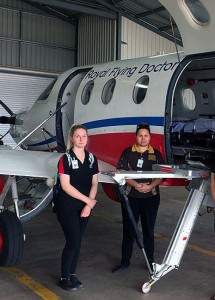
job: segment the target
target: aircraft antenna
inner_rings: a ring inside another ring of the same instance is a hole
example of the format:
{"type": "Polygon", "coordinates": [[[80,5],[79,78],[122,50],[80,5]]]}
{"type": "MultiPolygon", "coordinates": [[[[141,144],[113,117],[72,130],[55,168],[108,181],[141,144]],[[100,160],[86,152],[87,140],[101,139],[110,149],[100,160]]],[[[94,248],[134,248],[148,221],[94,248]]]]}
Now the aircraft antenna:
{"type": "Polygon", "coordinates": [[[180,64],[181,63],[178,49],[178,46],[176,42],[175,33],[172,20],[172,17],[169,13],[170,22],[173,36],[174,40],[174,42],[176,50],[179,63],[180,64]]]}

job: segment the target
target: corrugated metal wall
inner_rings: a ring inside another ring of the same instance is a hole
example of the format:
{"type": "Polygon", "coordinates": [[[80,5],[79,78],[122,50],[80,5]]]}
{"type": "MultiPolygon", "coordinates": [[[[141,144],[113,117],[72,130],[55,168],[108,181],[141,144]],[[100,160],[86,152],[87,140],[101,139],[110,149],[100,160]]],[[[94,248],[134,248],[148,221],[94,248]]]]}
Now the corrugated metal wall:
{"type": "Polygon", "coordinates": [[[86,65],[90,64],[101,63],[111,61],[115,59],[115,21],[104,18],[92,16],[87,16],[79,20],[78,33],[78,48],[77,65],[86,65]]]}
{"type": "MultiPolygon", "coordinates": [[[[78,65],[82,65],[93,64],[111,61],[115,59],[116,37],[116,25],[115,21],[93,16],[88,16],[80,19],[78,29],[78,65]]],[[[176,48],[174,43],[143,27],[123,17],[122,16],[121,33],[121,59],[127,59],[167,53],[176,52],[176,48]]],[[[178,51],[182,51],[182,48],[178,46],[178,51]]]]}
{"type": "MultiPolygon", "coordinates": [[[[122,18],[122,22],[121,55],[121,59],[126,59],[142,57],[161,54],[167,53],[176,52],[175,44],[174,43],[143,27],[123,17],[122,18]]],[[[180,47],[178,47],[178,51],[181,51],[183,49],[180,47]]]]}
{"type": "Polygon", "coordinates": [[[61,72],[70,68],[76,65],[76,26],[56,18],[45,15],[44,12],[38,10],[29,5],[25,5],[20,1],[6,1],[0,0],[0,65],[41,70],[57,72],[61,72]]]}

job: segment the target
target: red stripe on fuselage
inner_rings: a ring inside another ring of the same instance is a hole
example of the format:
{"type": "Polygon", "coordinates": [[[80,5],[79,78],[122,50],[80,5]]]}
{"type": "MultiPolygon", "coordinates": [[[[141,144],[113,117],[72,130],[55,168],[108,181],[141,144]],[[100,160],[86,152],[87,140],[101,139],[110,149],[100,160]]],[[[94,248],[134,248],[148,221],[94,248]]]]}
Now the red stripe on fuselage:
{"type": "MultiPolygon", "coordinates": [[[[120,156],[123,150],[127,147],[133,145],[136,141],[135,133],[110,133],[106,134],[94,135],[89,136],[88,147],[87,146],[88,151],[92,152],[98,159],[108,163],[116,167],[120,156]]],[[[151,134],[151,139],[150,144],[155,148],[161,152],[165,161],[166,159],[164,145],[164,135],[160,134],[151,134]]],[[[188,185],[189,181],[182,179],[168,179],[160,184],[168,186],[184,186],[188,185]]]]}
{"type": "MultiPolygon", "coordinates": [[[[116,166],[120,156],[123,150],[128,147],[133,145],[136,141],[135,133],[109,133],[103,134],[93,135],[89,136],[88,149],[91,152],[96,155],[97,158],[110,164],[116,166]]],[[[165,160],[164,141],[164,136],[160,134],[151,134],[151,140],[150,144],[154,147],[161,152],[165,160]]]]}

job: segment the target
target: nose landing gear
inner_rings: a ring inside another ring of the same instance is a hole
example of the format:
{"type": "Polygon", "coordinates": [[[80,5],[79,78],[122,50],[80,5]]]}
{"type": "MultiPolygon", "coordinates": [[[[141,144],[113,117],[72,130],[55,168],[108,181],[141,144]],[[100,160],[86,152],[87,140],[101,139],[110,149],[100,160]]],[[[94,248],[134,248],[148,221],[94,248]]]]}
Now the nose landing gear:
{"type": "Polygon", "coordinates": [[[154,171],[142,171],[134,172],[136,171],[107,172],[102,174],[109,175],[119,186],[119,190],[122,200],[126,206],[129,216],[134,228],[136,241],[139,247],[142,251],[148,267],[150,276],[150,280],[142,285],[142,292],[147,293],[149,292],[153,284],[159,280],[165,275],[174,269],[178,269],[179,265],[184,253],[197,218],[199,210],[203,202],[208,195],[210,181],[209,180],[209,172],[208,168],[195,162],[194,161],[189,168],[184,166],[155,165],[154,171]],[[161,265],[153,263],[152,269],[146,255],[142,240],[140,238],[139,231],[135,220],[134,219],[125,190],[125,185],[126,179],[136,179],[139,178],[180,178],[192,180],[193,184],[183,209],[170,242],[162,263],[161,265]]]}
{"type": "Polygon", "coordinates": [[[154,281],[151,280],[147,282],[142,285],[142,292],[146,294],[147,293],[150,291],[151,287],[154,282],[154,281]]]}

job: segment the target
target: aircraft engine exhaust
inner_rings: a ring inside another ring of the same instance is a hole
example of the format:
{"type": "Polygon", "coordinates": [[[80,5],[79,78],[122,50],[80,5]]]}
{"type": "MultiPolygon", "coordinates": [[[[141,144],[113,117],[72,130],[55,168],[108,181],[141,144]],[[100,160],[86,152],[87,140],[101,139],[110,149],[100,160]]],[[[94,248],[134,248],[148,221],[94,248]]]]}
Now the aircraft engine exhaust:
{"type": "Polygon", "coordinates": [[[16,118],[14,117],[1,116],[0,119],[0,124],[15,124],[15,122],[16,118]]]}

